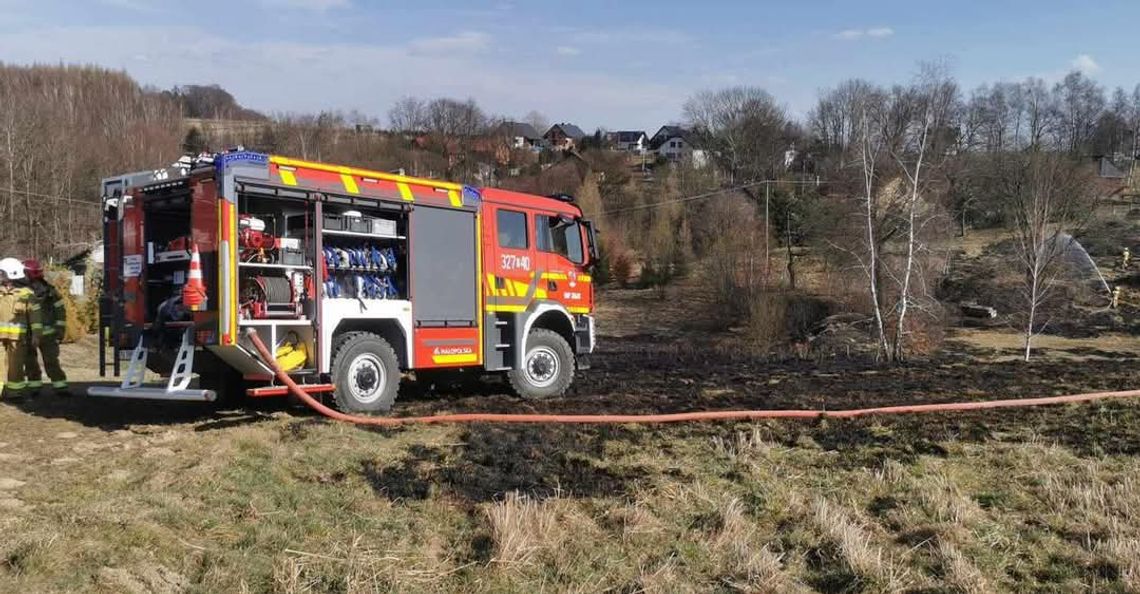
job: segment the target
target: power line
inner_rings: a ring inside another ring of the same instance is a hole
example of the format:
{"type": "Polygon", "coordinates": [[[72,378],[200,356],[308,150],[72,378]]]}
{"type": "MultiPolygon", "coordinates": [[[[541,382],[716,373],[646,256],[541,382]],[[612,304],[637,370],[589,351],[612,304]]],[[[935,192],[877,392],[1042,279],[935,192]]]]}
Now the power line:
{"type": "Polygon", "coordinates": [[[816,185],[827,183],[822,180],[805,181],[789,180],[760,180],[754,182],[690,196],[658,202],[604,211],[600,214],[606,215],[638,210],[650,209],[673,204],[705,199],[736,192],[755,186],[770,184],[783,184],[816,185]]]}

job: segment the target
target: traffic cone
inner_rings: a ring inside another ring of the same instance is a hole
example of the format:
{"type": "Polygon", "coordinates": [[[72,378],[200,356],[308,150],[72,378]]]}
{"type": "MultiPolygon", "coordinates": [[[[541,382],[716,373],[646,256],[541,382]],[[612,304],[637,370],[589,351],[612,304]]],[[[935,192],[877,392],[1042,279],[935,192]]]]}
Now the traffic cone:
{"type": "Polygon", "coordinates": [[[193,311],[199,311],[204,308],[206,301],[206,289],[204,284],[201,266],[200,254],[196,244],[192,244],[191,251],[191,257],[188,276],[187,280],[182,290],[182,295],[183,305],[193,311]]]}

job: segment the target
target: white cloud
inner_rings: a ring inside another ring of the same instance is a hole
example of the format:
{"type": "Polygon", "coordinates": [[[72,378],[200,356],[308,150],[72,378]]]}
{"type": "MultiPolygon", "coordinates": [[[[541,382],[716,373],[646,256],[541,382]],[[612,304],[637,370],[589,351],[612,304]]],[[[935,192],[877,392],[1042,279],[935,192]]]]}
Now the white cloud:
{"type": "Polygon", "coordinates": [[[839,40],[848,41],[853,41],[865,38],[883,38],[892,36],[895,32],[891,27],[882,26],[863,29],[848,29],[837,32],[832,37],[839,40]]]}
{"type": "Polygon", "coordinates": [[[556,49],[556,54],[563,56],[576,56],[581,54],[581,50],[579,48],[568,46],[558,46],[556,49]]]}
{"type": "Polygon", "coordinates": [[[410,51],[415,55],[428,56],[433,55],[448,55],[481,53],[491,46],[491,36],[486,33],[469,31],[452,36],[425,38],[414,40],[409,44],[410,51]]]}
{"type": "MultiPolygon", "coordinates": [[[[0,53],[7,63],[82,62],[124,69],[142,84],[165,88],[183,84],[220,84],[246,106],[268,113],[355,109],[381,117],[401,96],[473,98],[490,113],[524,113],[536,109],[560,121],[571,121],[590,130],[599,125],[621,128],[651,127],[675,118],[684,98],[672,85],[648,74],[641,78],[555,67],[548,63],[533,65],[496,62],[494,54],[430,53],[416,52],[411,46],[360,44],[322,44],[298,41],[251,41],[235,37],[225,37],[198,27],[127,26],[29,28],[0,36],[0,53]],[[288,68],[290,76],[281,76],[282,68],[288,68]],[[567,87],[579,90],[572,94],[564,92],[567,87]],[[106,43],[111,38],[124,43],[106,43]]],[[[467,46],[486,47],[479,34],[462,36],[467,46]]],[[[441,43],[426,43],[432,49],[440,49],[441,43]]]]}
{"type": "Polygon", "coordinates": [[[350,8],[351,4],[350,0],[261,0],[262,5],[272,8],[279,8],[305,10],[309,10],[319,12],[324,12],[333,9],[339,9],[350,8]]]}
{"type": "Polygon", "coordinates": [[[1103,69],[1089,54],[1080,54],[1070,62],[1072,68],[1086,75],[1092,75],[1097,73],[1103,69]]]}

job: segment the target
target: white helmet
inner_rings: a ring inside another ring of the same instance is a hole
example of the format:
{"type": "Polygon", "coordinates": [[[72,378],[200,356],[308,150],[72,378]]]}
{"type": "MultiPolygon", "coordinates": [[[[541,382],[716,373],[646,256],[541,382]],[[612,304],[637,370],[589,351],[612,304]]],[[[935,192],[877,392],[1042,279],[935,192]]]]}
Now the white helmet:
{"type": "Polygon", "coordinates": [[[0,260],[0,272],[9,280],[22,280],[25,276],[25,268],[23,262],[15,258],[8,257],[0,260]]]}

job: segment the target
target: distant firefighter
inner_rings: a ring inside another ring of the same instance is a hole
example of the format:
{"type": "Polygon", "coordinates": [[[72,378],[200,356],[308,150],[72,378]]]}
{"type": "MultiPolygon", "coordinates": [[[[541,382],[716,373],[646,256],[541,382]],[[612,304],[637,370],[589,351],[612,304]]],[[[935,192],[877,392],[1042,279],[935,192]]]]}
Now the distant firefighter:
{"type": "Polygon", "coordinates": [[[56,289],[45,280],[41,264],[36,259],[28,259],[24,263],[27,286],[34,294],[35,303],[39,306],[43,327],[42,334],[34,340],[28,341],[28,352],[26,360],[26,373],[29,391],[35,392],[43,387],[42,375],[38,359],[42,358],[43,368],[51,382],[51,389],[59,395],[67,395],[69,387],[66,375],[60,364],[60,344],[66,332],[66,312],[62,297],[56,289]]]}
{"type": "Polygon", "coordinates": [[[1127,246],[1123,250],[1121,258],[1121,268],[1125,269],[1129,268],[1131,259],[1131,255],[1130,250],[1127,246]]]}
{"type": "Polygon", "coordinates": [[[1110,306],[1113,310],[1119,307],[1122,291],[1122,287],[1118,285],[1113,288],[1111,295],[1111,302],[1110,306]]]}

